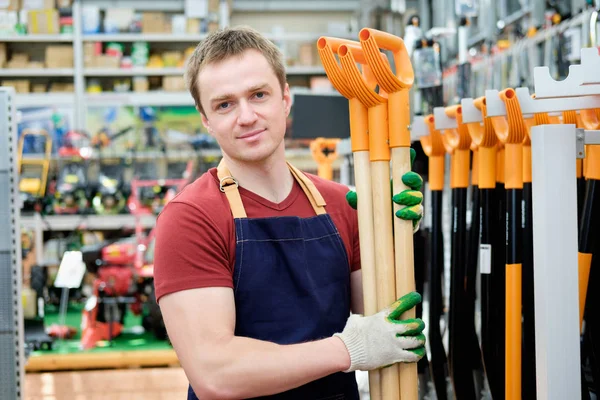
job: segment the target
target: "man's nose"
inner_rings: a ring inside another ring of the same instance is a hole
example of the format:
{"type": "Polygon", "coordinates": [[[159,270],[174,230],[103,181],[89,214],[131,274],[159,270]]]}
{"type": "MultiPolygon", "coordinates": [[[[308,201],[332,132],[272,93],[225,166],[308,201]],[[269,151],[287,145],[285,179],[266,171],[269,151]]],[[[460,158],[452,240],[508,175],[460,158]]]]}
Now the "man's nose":
{"type": "Polygon", "coordinates": [[[246,125],[254,123],[256,121],[257,117],[256,113],[253,106],[248,102],[241,102],[239,108],[238,123],[241,125],[246,125]]]}

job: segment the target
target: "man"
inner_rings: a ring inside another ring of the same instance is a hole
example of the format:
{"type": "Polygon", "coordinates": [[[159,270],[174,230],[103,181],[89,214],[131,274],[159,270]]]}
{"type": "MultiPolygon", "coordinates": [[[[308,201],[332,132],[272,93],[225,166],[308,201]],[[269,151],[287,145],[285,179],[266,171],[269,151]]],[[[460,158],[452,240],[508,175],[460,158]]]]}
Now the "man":
{"type": "MultiPolygon", "coordinates": [[[[187,187],[165,207],[157,221],[155,257],[155,288],[169,336],[190,383],[188,399],[238,399],[266,396],[289,399],[359,399],[353,371],[379,368],[398,362],[415,362],[425,354],[422,320],[398,321],[399,314],[421,301],[417,293],[410,294],[376,316],[362,317],[362,288],[356,211],[346,202],[347,187],[304,174],[286,163],[284,144],[286,120],[290,112],[291,100],[281,53],[274,45],[252,29],[238,28],[212,33],[198,46],[187,65],[186,80],[204,125],[219,143],[223,156],[220,167],[208,171],[187,187]]],[[[420,197],[410,190],[405,198],[413,198],[402,217],[420,219],[420,197]]]]}

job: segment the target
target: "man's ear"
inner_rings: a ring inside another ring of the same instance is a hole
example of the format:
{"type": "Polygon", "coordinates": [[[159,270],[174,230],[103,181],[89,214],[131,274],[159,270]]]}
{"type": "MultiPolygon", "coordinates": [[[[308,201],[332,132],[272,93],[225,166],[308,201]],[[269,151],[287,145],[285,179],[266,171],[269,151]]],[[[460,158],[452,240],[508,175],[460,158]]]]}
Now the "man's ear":
{"type": "Polygon", "coordinates": [[[283,96],[284,106],[286,117],[289,116],[291,110],[292,102],[290,90],[289,85],[287,82],[286,84],[283,91],[283,96]]]}
{"type": "Polygon", "coordinates": [[[210,126],[210,122],[209,121],[204,114],[205,113],[201,113],[201,118],[203,126],[206,128],[208,132],[212,134],[212,130],[210,126]]]}

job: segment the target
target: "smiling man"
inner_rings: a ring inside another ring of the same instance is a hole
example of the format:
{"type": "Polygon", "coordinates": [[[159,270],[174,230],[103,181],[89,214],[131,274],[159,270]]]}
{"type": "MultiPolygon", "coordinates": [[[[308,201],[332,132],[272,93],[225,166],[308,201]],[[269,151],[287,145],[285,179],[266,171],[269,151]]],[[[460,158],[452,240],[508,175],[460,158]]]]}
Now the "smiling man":
{"type": "MultiPolygon", "coordinates": [[[[169,336],[190,383],[188,399],[238,399],[259,397],[289,399],[359,399],[354,370],[369,370],[400,362],[417,362],[424,354],[423,322],[418,319],[399,322],[399,315],[419,302],[421,297],[413,292],[374,316],[362,317],[362,288],[356,211],[346,201],[347,187],[300,171],[285,161],[284,138],[291,100],[281,53],[271,42],[250,28],[232,28],[211,34],[199,44],[187,65],[186,81],[204,125],[221,147],[223,158],[218,167],[209,170],[170,201],[158,218],[155,254],[155,288],[169,336]]],[[[418,201],[409,205],[414,212],[405,214],[420,219],[421,207],[418,201]]]]}

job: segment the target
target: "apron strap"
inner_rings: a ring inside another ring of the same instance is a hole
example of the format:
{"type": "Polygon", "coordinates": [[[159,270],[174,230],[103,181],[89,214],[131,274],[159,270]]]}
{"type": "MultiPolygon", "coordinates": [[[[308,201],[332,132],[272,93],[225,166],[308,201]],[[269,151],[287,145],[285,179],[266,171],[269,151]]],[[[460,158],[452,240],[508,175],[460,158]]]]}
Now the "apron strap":
{"type": "Polygon", "coordinates": [[[238,188],[238,182],[231,175],[222,158],[217,168],[217,172],[220,183],[220,190],[225,193],[229,203],[234,218],[245,218],[247,217],[238,188]]]}
{"type": "MultiPolygon", "coordinates": [[[[225,164],[222,158],[217,168],[217,173],[220,183],[220,189],[226,196],[230,205],[231,211],[234,218],[247,218],[238,188],[238,183],[232,175],[225,164]]],[[[289,169],[293,176],[300,185],[310,202],[314,210],[317,215],[326,214],[325,206],[327,204],[312,181],[303,173],[289,163],[287,163],[289,169]]]]}

